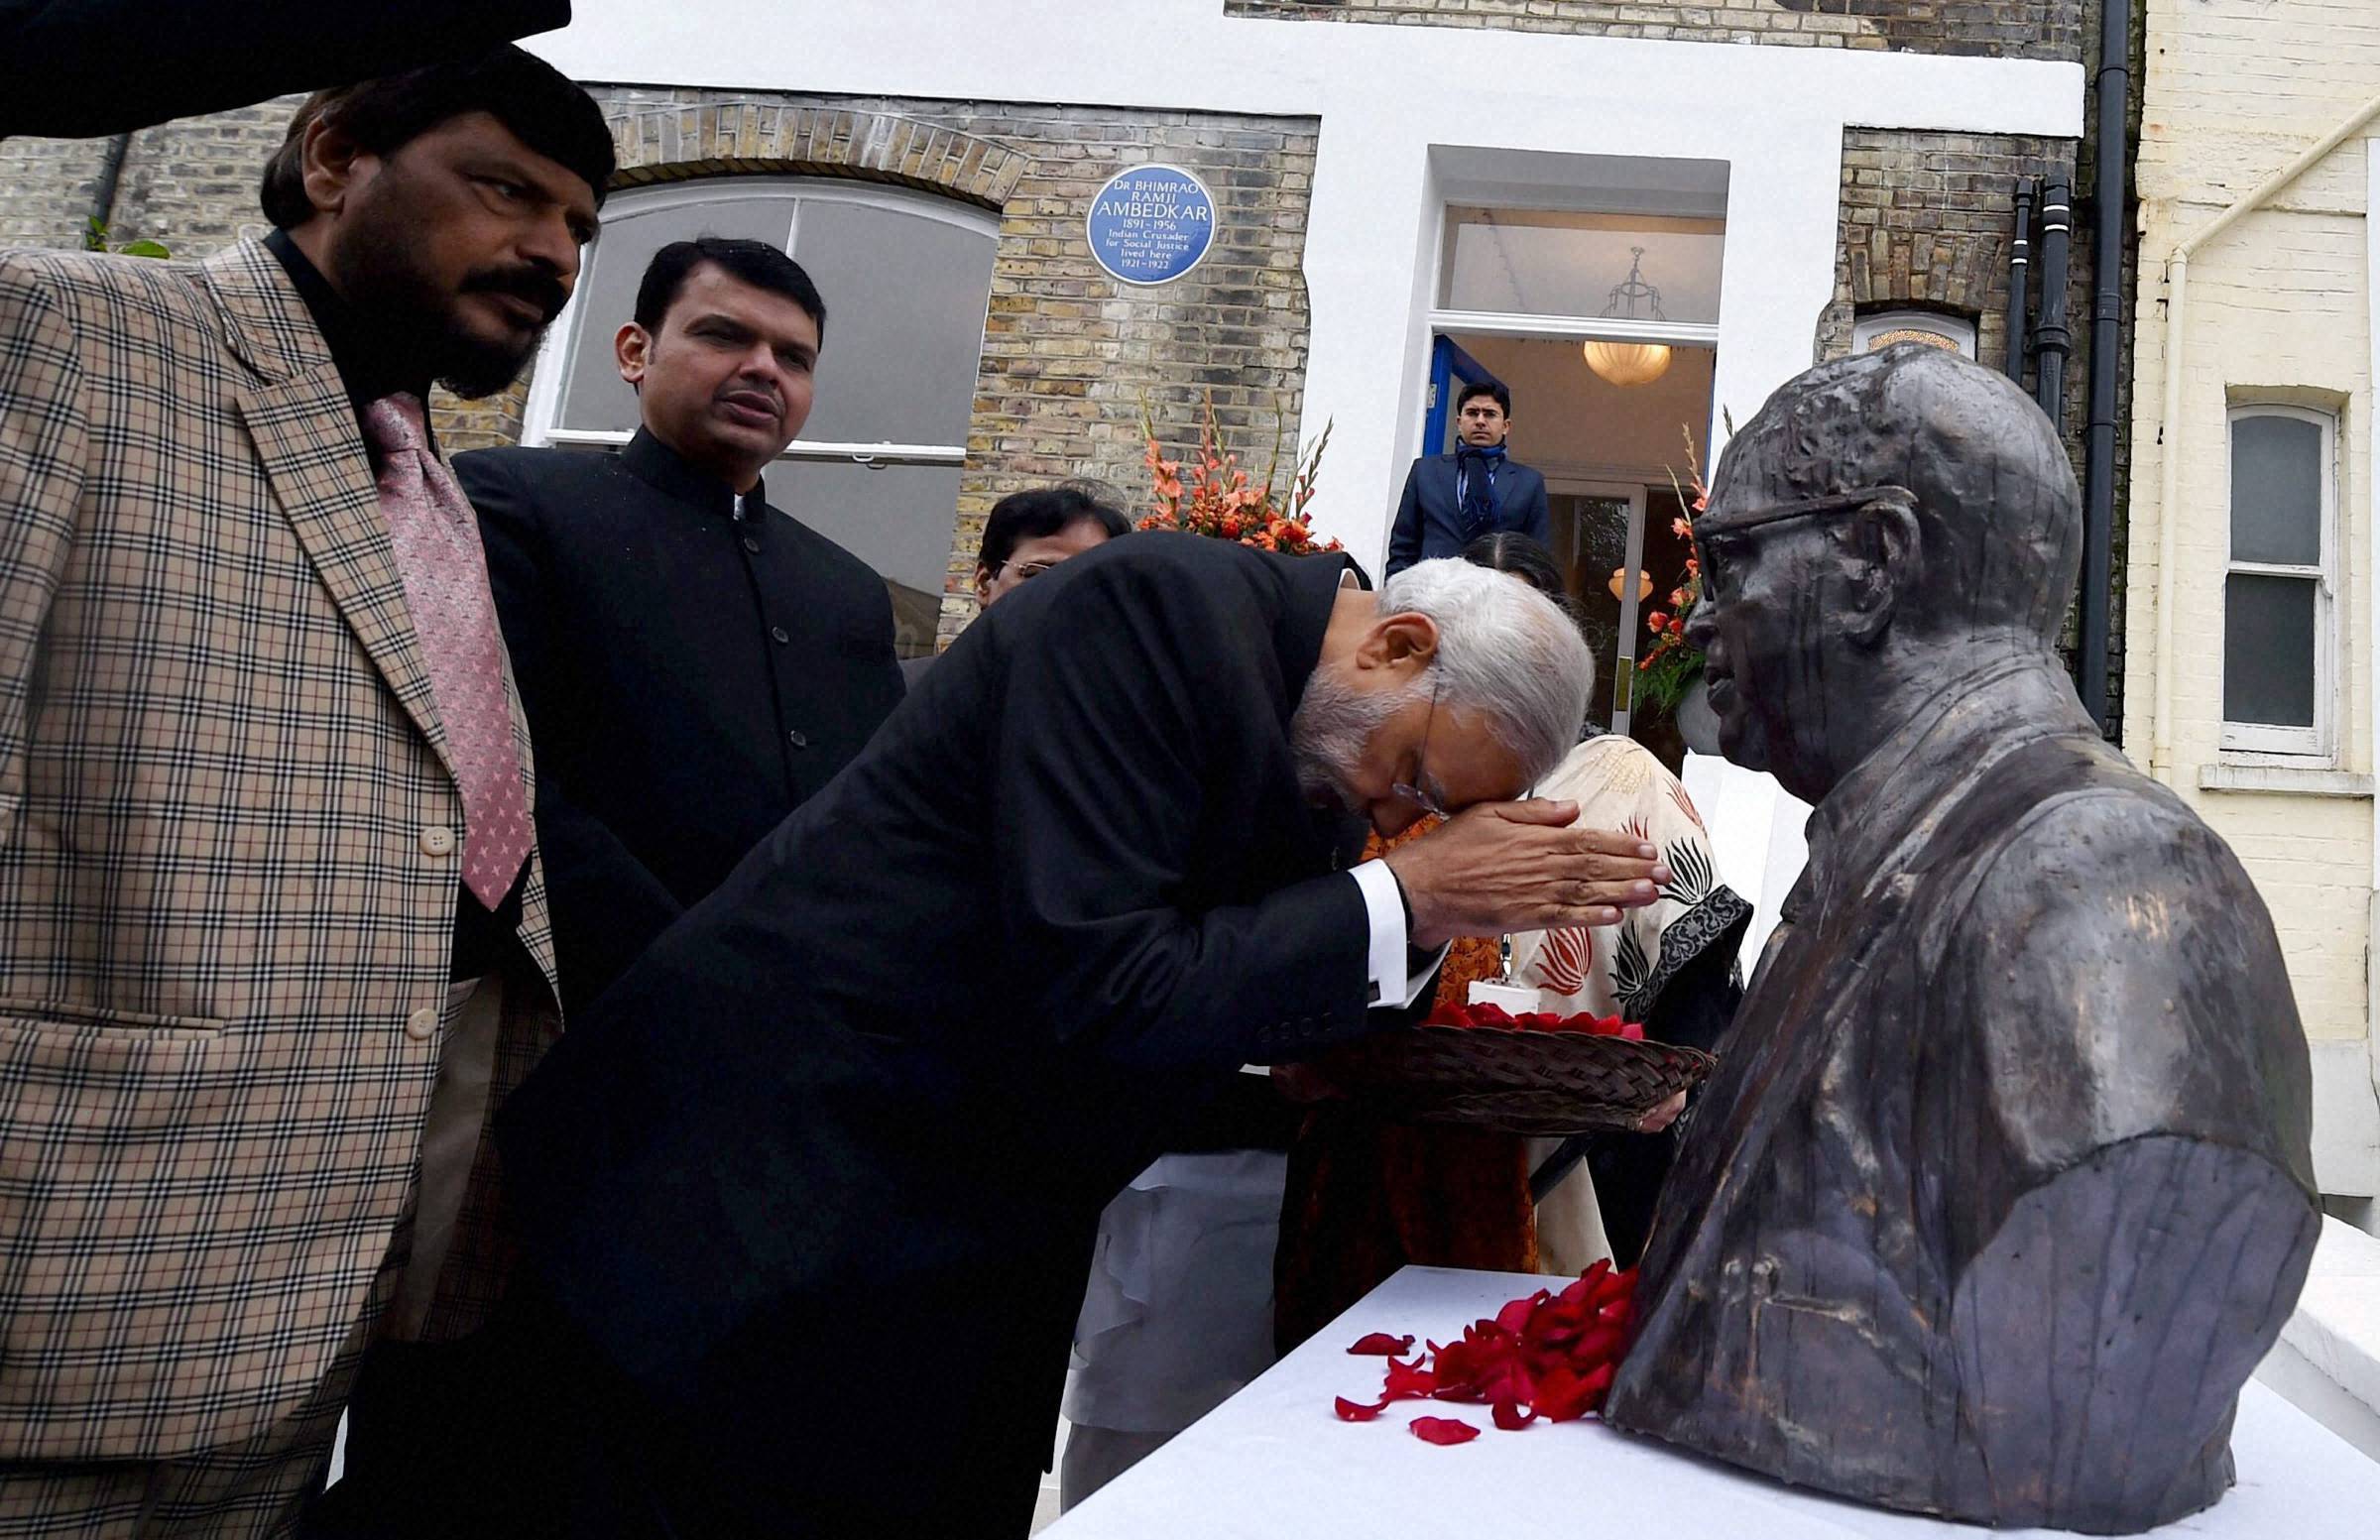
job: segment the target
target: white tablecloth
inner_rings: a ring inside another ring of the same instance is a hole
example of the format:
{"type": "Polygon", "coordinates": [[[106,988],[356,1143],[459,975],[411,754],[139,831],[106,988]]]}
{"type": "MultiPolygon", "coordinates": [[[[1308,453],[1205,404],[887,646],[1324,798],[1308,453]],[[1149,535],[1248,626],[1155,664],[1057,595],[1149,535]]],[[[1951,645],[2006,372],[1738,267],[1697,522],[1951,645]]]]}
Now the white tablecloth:
{"type": "MultiPolygon", "coordinates": [[[[1237,1537],[1288,1537],[1292,1540],[1444,1540],[1448,1537],[1656,1536],[1687,1540],[1908,1540],[1989,1533],[1965,1526],[1884,1512],[1798,1490],[1585,1421],[1507,1433],[1494,1429],[1484,1407],[1400,1401],[1373,1423],[1340,1423],[1332,1413],[1332,1396],[1375,1397],[1382,1361],[1346,1355],[1346,1346],[1374,1329],[1442,1341],[1546,1281],[1532,1276],[1407,1267],[1282,1362],[1047,1530],[1057,1540],[1233,1540],[1237,1537]],[[1454,1448],[1426,1445],[1406,1430],[1413,1415],[1456,1415],[1483,1429],[1478,1440],[1454,1448]]],[[[2245,1540],[2367,1540],[2380,1534],[2380,1468],[2258,1382],[2244,1388],[2233,1443],[2239,1482],[2216,1507],[2155,1533],[2245,1540]]]]}

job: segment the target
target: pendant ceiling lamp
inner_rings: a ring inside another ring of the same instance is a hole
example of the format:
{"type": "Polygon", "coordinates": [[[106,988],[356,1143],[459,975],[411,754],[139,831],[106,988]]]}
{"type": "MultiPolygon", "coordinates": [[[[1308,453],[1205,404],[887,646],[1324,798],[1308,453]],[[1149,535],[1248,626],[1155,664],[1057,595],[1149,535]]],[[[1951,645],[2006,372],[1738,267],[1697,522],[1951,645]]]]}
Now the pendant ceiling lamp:
{"type": "MultiPolygon", "coordinates": [[[[1671,349],[1666,344],[1595,340],[1584,342],[1583,354],[1592,372],[1615,387],[1626,388],[1650,384],[1665,375],[1671,365],[1671,349]]],[[[1658,289],[1642,279],[1640,268],[1644,247],[1633,247],[1630,273],[1626,280],[1612,289],[1603,315],[1607,318],[1665,320],[1658,289]]]]}
{"type": "MultiPolygon", "coordinates": [[[[1625,566],[1613,570],[1606,585],[1615,600],[1624,600],[1627,572],[1625,566]]],[[[1638,582],[1637,598],[1640,603],[1650,598],[1653,592],[1653,581],[1648,573],[1640,569],[1637,574],[1638,582]]]]}

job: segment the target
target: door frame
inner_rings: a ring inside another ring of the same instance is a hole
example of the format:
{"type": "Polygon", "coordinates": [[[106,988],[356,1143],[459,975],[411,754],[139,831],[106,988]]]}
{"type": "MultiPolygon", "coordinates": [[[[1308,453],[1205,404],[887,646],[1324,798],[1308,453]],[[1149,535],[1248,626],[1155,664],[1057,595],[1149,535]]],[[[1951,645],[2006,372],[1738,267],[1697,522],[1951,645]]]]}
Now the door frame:
{"type": "MultiPolygon", "coordinates": [[[[1605,482],[1554,476],[1547,478],[1548,495],[1583,496],[1626,502],[1629,509],[1624,547],[1625,571],[1641,571],[1649,490],[1641,483],[1605,482]]],[[[1598,658],[1598,666],[1610,666],[1613,687],[1610,732],[1624,736],[1629,732],[1636,658],[1636,630],[1640,606],[1638,584],[1629,586],[1619,597],[1620,617],[1614,656],[1608,660],[1598,658]]],[[[1573,530],[1573,550],[1582,548],[1573,530]]]]}

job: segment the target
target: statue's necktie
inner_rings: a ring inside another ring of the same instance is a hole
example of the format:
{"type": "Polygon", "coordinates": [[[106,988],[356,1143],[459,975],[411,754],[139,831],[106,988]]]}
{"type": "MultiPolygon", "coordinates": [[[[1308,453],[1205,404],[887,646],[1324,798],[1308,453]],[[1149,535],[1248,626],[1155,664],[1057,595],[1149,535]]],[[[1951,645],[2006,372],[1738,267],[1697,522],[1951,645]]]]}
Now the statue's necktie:
{"type": "Polygon", "coordinates": [[[475,515],[451,473],[428,449],[421,401],[408,393],[372,401],[365,413],[366,433],[381,458],[376,484],[464,806],[463,883],[491,910],[507,896],[534,841],[505,684],[504,657],[475,515]]]}

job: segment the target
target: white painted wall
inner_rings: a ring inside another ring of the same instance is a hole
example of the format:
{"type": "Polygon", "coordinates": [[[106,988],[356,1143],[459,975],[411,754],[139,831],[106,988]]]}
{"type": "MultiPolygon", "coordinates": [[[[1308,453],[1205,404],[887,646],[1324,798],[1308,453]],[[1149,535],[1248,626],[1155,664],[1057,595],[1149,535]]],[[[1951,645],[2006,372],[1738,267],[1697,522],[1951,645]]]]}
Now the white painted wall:
{"type": "Polygon", "coordinates": [[[1309,432],[1332,420],[1331,468],[1316,521],[1376,570],[1394,490],[1417,446],[1438,211],[1430,149],[1458,141],[1499,150],[1709,159],[1731,164],[1716,398],[1742,421],[1773,389],[1811,363],[1816,320],[1833,294],[1842,130],[1847,125],[2079,137],[2083,75],[2077,64],[1746,45],[1693,44],[1458,29],[1304,24],[1228,18],[1217,0],[873,0],[865,5],[760,0],[579,0],[574,24],[532,45],[574,78],[604,82],[1314,115],[1322,125],[1305,254],[1312,326],[1304,420],[1309,432]]]}

